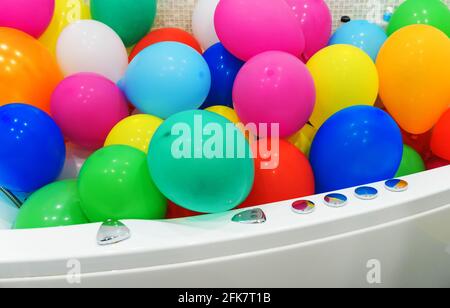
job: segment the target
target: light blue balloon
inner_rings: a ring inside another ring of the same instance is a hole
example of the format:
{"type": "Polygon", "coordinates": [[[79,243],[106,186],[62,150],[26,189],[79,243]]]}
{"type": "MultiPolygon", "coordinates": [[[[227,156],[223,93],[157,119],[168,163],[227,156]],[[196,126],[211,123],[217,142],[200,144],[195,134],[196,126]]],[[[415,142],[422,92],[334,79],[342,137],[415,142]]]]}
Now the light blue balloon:
{"type": "Polygon", "coordinates": [[[141,111],[165,119],[174,114],[184,111],[198,109],[204,102],[208,95],[211,85],[211,76],[208,64],[198,52],[187,45],[175,42],[164,42],[150,46],[139,53],[130,64],[123,79],[119,82],[119,86],[133,105],[141,111]]]}
{"type": "Polygon", "coordinates": [[[387,35],[381,27],[373,23],[371,23],[365,20],[355,20],[341,26],[335,33],[330,40],[329,45],[344,44],[356,46],[366,52],[373,60],[375,62],[381,48],[387,39],[387,35]]]}

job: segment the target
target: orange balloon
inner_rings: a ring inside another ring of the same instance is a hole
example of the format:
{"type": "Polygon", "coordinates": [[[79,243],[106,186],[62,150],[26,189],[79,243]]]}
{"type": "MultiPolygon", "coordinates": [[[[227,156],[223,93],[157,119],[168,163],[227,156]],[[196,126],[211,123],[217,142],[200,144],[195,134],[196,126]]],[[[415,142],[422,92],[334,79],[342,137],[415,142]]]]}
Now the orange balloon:
{"type": "Polygon", "coordinates": [[[182,43],[188,45],[196,50],[200,53],[202,53],[202,49],[200,45],[196,39],[192,35],[185,31],[181,29],[175,28],[163,28],[152,31],[148,34],[135,46],[131,53],[129,58],[131,62],[136,55],[144,49],[154,44],[167,41],[176,42],[182,43]]]}
{"type": "Polygon", "coordinates": [[[56,61],[44,45],[30,35],[15,29],[0,27],[0,106],[12,103],[23,103],[35,106],[50,114],[50,100],[54,89],[63,78],[56,61]]]}
{"type": "Polygon", "coordinates": [[[448,161],[450,161],[450,110],[449,108],[445,114],[441,117],[434,129],[431,142],[431,147],[434,154],[439,157],[448,161]]]}
{"type": "Polygon", "coordinates": [[[450,103],[450,39],[442,32],[436,28],[426,25],[413,25],[401,29],[393,34],[387,41],[380,51],[377,61],[380,80],[380,97],[389,112],[403,129],[413,134],[420,135],[430,130],[437,122],[450,103]]]}

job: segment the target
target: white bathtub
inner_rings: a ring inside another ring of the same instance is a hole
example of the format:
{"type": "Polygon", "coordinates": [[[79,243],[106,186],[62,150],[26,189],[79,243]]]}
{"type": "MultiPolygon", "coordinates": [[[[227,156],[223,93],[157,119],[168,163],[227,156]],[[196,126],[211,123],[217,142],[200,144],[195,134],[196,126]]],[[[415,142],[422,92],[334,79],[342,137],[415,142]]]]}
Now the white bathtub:
{"type": "Polygon", "coordinates": [[[78,287],[131,287],[138,286],[161,287],[416,287],[450,287],[450,166],[405,178],[409,183],[409,191],[395,194],[386,190],[383,183],[374,184],[381,194],[375,201],[363,201],[354,197],[352,189],[342,191],[350,200],[345,208],[333,209],[322,204],[323,195],[306,198],[318,204],[316,211],[309,215],[294,214],[288,201],[262,207],[267,216],[267,223],[248,225],[232,222],[231,218],[238,212],[169,221],[124,221],[132,233],[131,239],[115,245],[100,247],[96,242],[98,224],[52,229],[13,231],[0,230],[0,287],[78,287]],[[74,275],[79,268],[82,275],[74,275]]]}

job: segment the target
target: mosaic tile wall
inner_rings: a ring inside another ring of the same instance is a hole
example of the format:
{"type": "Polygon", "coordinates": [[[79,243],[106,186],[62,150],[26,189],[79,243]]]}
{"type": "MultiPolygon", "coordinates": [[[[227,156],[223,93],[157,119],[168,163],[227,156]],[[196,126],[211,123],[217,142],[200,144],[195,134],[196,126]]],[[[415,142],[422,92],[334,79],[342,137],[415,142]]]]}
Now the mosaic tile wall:
{"type": "MultiPolygon", "coordinates": [[[[376,21],[380,21],[384,13],[388,7],[395,7],[404,1],[402,0],[326,0],[333,14],[334,28],[338,27],[340,23],[340,18],[345,15],[349,16],[353,19],[364,19],[376,21]]],[[[156,27],[179,27],[191,31],[191,19],[192,11],[197,1],[198,0],[159,0],[159,9],[156,27]]],[[[443,1],[450,6],[450,0],[443,1]]]]}

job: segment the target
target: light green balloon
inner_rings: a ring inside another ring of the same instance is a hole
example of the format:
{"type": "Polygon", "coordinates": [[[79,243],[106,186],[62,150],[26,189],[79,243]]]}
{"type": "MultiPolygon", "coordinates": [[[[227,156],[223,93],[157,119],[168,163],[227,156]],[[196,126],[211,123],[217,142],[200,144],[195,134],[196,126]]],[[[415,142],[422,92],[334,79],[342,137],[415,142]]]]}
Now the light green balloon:
{"type": "Polygon", "coordinates": [[[164,218],[167,210],[167,201],[158,190],[152,180],[147,166],[146,155],[142,152],[132,147],[121,145],[115,145],[100,149],[91,156],[85,163],[80,172],[78,187],[83,210],[91,222],[104,222],[110,219],[114,220],[129,219],[142,219],[147,220],[164,218]]]}
{"type": "Polygon", "coordinates": [[[102,22],[110,27],[119,35],[126,46],[129,47],[137,43],[150,31],[155,19],[157,7],[157,0],[91,0],[91,14],[93,19],[102,22]]]}
{"type": "Polygon", "coordinates": [[[24,203],[19,212],[14,227],[16,229],[23,229],[44,228],[85,224],[89,222],[82,210],[80,204],[81,204],[77,189],[77,180],[68,180],[66,181],[56,182],[45,187],[32,194],[30,198],[24,203]]]}
{"type": "Polygon", "coordinates": [[[160,190],[166,197],[178,205],[195,212],[206,213],[215,213],[227,211],[234,208],[243,202],[251,191],[254,179],[254,165],[249,144],[242,133],[229,121],[223,117],[207,111],[196,110],[179,113],[169,118],[162,124],[153,137],[148,154],[148,162],[153,179],[160,190]]]}
{"type": "Polygon", "coordinates": [[[448,36],[450,37],[450,11],[446,4],[439,0],[407,0],[395,11],[389,23],[387,30],[389,36],[398,30],[409,25],[420,24],[426,24],[437,28],[444,32],[448,36]]]}
{"type": "Polygon", "coordinates": [[[396,175],[396,177],[401,177],[406,176],[425,171],[426,167],[424,162],[421,156],[415,150],[410,147],[406,145],[404,147],[402,162],[396,175]]]}

